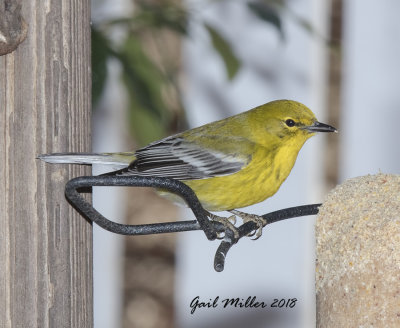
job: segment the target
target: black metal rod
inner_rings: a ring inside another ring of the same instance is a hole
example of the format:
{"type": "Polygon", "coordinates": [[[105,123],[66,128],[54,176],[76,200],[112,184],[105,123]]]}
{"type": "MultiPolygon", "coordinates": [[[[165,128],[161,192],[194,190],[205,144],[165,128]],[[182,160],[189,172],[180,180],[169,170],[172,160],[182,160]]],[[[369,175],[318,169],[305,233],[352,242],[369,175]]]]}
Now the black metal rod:
{"type": "MultiPolygon", "coordinates": [[[[224,232],[224,238],[217,250],[214,260],[214,269],[218,272],[223,271],[227,254],[231,247],[238,242],[241,238],[246,236],[258,228],[257,223],[250,221],[245,223],[238,227],[238,237],[236,237],[234,232],[220,223],[208,219],[208,213],[202,206],[192,189],[180,181],[167,178],[153,177],[129,176],[102,175],[100,176],[84,176],[75,178],[67,182],[65,189],[65,193],[66,197],[70,202],[84,217],[111,232],[124,235],[141,235],[167,233],[199,230],[203,230],[209,240],[213,240],[217,238],[217,233],[224,232]],[[81,196],[78,190],[83,190],[94,186],[119,186],[152,187],[166,190],[176,194],[184,199],[193,212],[197,220],[135,225],[120,224],[109,220],[102,215],[88,202],[81,196]]],[[[265,221],[265,225],[291,218],[317,214],[320,204],[307,205],[288,208],[269,213],[262,216],[265,221]]]]}
{"type": "MultiPolygon", "coordinates": [[[[245,223],[238,227],[239,238],[235,239],[233,234],[228,235],[221,243],[216,252],[214,260],[214,269],[218,272],[223,271],[226,257],[228,252],[233,245],[238,242],[239,239],[246,236],[258,228],[257,224],[251,221],[245,223]]],[[[279,210],[262,215],[266,222],[266,225],[287,219],[298,217],[318,214],[319,208],[322,204],[312,204],[306,205],[293,207],[279,210]]]]}
{"type": "Polygon", "coordinates": [[[107,230],[118,234],[129,235],[141,235],[195,230],[203,230],[209,240],[214,240],[217,236],[216,224],[207,218],[208,213],[201,205],[193,191],[186,185],[179,181],[167,178],[131,176],[83,176],[72,179],[67,182],[65,189],[65,195],[74,207],[78,209],[83,216],[107,230]],[[183,221],[160,223],[136,225],[131,225],[121,224],[108,220],[96,210],[79,194],[78,189],[88,188],[94,186],[121,186],[152,187],[165,189],[178,195],[184,199],[193,212],[196,217],[197,221],[183,221]]]}

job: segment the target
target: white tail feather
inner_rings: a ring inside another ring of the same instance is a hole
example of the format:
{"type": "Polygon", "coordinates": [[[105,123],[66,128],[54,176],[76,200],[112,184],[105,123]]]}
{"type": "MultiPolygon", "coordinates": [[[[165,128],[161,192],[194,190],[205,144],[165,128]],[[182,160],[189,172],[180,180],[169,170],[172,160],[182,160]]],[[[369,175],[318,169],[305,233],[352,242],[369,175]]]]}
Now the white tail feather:
{"type": "Polygon", "coordinates": [[[116,154],[114,157],[113,154],[89,153],[53,153],[51,154],[43,154],[38,156],[39,159],[44,161],[48,163],[57,164],[91,164],[112,165],[113,167],[122,168],[126,167],[131,163],[127,158],[121,157],[116,154]]]}

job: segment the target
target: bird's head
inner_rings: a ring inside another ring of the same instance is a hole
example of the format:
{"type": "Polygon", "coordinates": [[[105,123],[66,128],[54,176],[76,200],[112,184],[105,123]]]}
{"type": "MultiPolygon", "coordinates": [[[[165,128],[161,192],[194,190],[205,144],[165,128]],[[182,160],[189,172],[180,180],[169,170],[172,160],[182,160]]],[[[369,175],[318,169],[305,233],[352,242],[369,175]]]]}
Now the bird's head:
{"type": "MultiPolygon", "coordinates": [[[[254,109],[252,115],[257,122],[258,128],[264,130],[267,137],[263,139],[270,143],[272,139],[276,142],[297,143],[300,149],[305,141],[317,132],[338,132],[335,128],[326,124],[318,122],[313,112],[304,105],[296,101],[284,100],[277,100],[258,107],[254,109]]],[[[263,143],[260,139],[259,142],[263,143]]]]}

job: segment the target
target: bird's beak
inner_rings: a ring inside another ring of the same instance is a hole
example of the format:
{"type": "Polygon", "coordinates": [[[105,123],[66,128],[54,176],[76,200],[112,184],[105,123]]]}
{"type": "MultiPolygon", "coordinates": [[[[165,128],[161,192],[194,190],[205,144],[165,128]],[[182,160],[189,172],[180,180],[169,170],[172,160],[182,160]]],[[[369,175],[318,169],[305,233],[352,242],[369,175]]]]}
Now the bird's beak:
{"type": "Polygon", "coordinates": [[[315,121],[312,125],[303,127],[303,128],[311,133],[320,132],[336,132],[337,134],[337,129],[332,126],[322,123],[315,121]]]}

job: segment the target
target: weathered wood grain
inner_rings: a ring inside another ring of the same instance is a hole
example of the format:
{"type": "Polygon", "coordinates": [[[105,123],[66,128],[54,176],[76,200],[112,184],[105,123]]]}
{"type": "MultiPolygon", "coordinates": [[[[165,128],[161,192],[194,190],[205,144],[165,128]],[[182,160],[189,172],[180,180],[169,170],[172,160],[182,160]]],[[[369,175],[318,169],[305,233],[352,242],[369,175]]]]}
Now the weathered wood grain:
{"type": "Polygon", "coordinates": [[[66,201],[64,195],[64,185],[71,177],[90,173],[88,169],[45,164],[36,159],[37,154],[61,151],[90,151],[91,64],[90,57],[90,2],[86,0],[34,0],[22,2],[22,14],[28,25],[27,39],[13,52],[0,58],[0,307],[0,327],[91,327],[93,323],[92,296],[92,236],[91,227],[66,201]]]}

